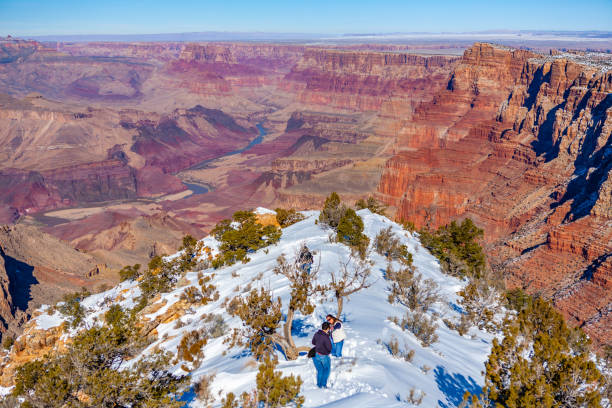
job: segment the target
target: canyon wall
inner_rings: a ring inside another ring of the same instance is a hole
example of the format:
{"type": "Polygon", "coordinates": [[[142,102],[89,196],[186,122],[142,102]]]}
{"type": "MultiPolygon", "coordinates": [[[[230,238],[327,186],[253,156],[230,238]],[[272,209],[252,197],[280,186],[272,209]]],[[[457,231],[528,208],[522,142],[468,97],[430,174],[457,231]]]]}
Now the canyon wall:
{"type": "Polygon", "coordinates": [[[612,167],[612,72],[584,55],[561,54],[546,56],[484,44],[476,44],[466,52],[450,76],[447,87],[434,96],[433,100],[417,107],[411,122],[400,130],[393,157],[388,161],[378,189],[380,197],[387,203],[397,208],[397,218],[413,221],[418,227],[427,226],[434,228],[456,218],[471,217],[484,228],[491,266],[503,270],[509,287],[520,286],[532,293],[541,293],[552,300],[572,324],[581,325],[600,343],[610,338],[612,326],[610,280],[610,259],[612,252],[612,231],[610,177],[612,167]]]}

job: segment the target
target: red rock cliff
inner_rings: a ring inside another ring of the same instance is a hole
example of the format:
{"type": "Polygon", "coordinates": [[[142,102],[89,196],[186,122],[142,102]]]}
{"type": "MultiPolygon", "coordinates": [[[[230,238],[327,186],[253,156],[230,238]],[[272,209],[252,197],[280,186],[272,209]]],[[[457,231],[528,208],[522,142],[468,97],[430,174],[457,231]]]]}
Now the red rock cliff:
{"type": "Polygon", "coordinates": [[[427,102],[417,107],[413,119],[400,130],[393,158],[388,161],[379,185],[380,196],[388,203],[396,207],[398,218],[411,220],[420,226],[436,227],[452,219],[470,216],[485,229],[492,267],[504,269],[509,286],[521,286],[532,292],[541,292],[551,299],[572,323],[583,325],[599,342],[610,338],[612,325],[610,279],[610,259],[612,252],[611,182],[612,158],[612,74],[603,67],[589,60],[589,56],[563,55],[545,57],[525,51],[500,48],[485,44],[475,44],[463,57],[450,76],[447,87],[427,102]]]}

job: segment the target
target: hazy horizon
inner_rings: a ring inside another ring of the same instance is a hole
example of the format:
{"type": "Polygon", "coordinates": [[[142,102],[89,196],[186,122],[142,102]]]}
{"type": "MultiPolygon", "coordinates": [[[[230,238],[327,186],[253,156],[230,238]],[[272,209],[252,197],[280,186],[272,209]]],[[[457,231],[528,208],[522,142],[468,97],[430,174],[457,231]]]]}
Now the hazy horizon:
{"type": "Polygon", "coordinates": [[[317,35],[418,33],[468,33],[490,31],[612,31],[612,2],[605,0],[594,0],[583,2],[543,0],[538,3],[520,0],[510,3],[498,3],[482,0],[459,2],[444,0],[429,3],[412,1],[384,0],[374,2],[362,0],[328,2],[317,0],[304,4],[276,1],[250,2],[246,0],[228,0],[224,2],[181,0],[170,2],[159,0],[125,2],[117,0],[102,2],[82,2],[70,0],[47,1],[41,0],[0,0],[0,23],[2,34],[23,37],[82,35],[145,35],[213,32],[317,35]]]}

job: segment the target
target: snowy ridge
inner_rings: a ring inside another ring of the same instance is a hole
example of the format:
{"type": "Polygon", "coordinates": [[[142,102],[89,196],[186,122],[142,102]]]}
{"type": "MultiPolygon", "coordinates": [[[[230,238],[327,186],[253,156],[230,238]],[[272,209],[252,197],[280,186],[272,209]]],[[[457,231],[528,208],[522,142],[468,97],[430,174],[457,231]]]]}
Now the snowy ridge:
{"type": "MultiPolygon", "coordinates": [[[[483,383],[484,362],[490,350],[493,335],[473,328],[464,337],[444,326],[441,318],[458,319],[460,311],[457,292],[465,283],[441,272],[438,262],[420,243],[416,236],[405,231],[397,224],[368,210],[360,210],[359,214],[364,221],[366,234],[372,243],[380,230],[390,226],[412,254],[417,272],[437,283],[443,300],[432,307],[438,315],[438,342],[425,349],[411,333],[403,331],[387,317],[392,316],[402,317],[407,309],[402,305],[388,303],[389,283],[384,277],[387,260],[373,251],[368,256],[373,263],[371,280],[374,284],[346,299],[342,318],[347,335],[342,359],[332,358],[332,371],[327,390],[316,388],[314,364],[304,355],[293,361],[286,361],[279,351],[279,369],[286,374],[300,375],[303,380],[302,393],[305,397],[305,407],[405,407],[414,406],[405,400],[411,389],[425,392],[421,407],[454,407],[459,404],[465,391],[479,393],[483,383]],[[409,362],[393,357],[385,344],[395,337],[403,351],[415,350],[414,358],[409,362]]],[[[343,244],[330,242],[330,231],[315,223],[319,212],[303,212],[306,219],[285,229],[278,244],[249,255],[250,263],[202,271],[206,275],[215,274],[212,282],[220,293],[219,300],[190,309],[180,319],[183,326],[178,328],[176,320],[157,326],[157,339],[142,354],[149,353],[158,348],[175,354],[183,334],[204,327],[203,315],[214,313],[223,315],[229,330],[241,326],[241,321],[229,315],[222,306],[224,300],[243,293],[249,283],[253,289],[263,286],[282,299],[284,313],[289,302],[289,281],[283,276],[272,273],[277,259],[282,253],[291,260],[303,242],[315,253],[315,264],[320,260],[319,282],[328,283],[330,271],[350,256],[350,249],[343,244]]],[[[230,392],[237,394],[254,388],[257,369],[248,352],[240,348],[228,349],[223,336],[209,341],[203,349],[204,355],[201,366],[191,373],[194,384],[202,375],[217,373],[211,388],[213,395],[218,396],[230,392]]],[[[114,303],[130,308],[140,291],[136,282],[124,282],[111,290],[88,297],[82,303],[88,310],[86,321],[90,326],[114,303]]],[[[308,346],[313,335],[328,313],[336,314],[336,303],[331,299],[317,298],[315,312],[309,316],[297,315],[294,324],[294,338],[298,346],[308,346]]],[[[163,314],[177,302],[186,287],[198,284],[197,272],[189,272],[182,286],[156,300],[161,306],[147,318],[163,314]]],[[[50,316],[44,312],[35,318],[39,328],[48,329],[62,323],[63,317],[57,312],[50,316]]],[[[202,407],[189,392],[185,397],[189,407],[202,407]]],[[[202,241],[215,252],[217,246],[213,237],[207,237],[202,241]]],[[[180,362],[173,368],[175,372],[184,374],[180,362]]],[[[219,396],[215,405],[221,405],[219,396]]]]}

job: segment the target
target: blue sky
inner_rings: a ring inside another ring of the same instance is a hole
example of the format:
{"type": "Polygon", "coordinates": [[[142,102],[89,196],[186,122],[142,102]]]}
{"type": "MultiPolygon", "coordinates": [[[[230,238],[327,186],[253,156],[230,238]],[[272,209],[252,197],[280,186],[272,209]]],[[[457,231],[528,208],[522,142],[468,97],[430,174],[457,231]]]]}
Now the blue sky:
{"type": "Polygon", "coordinates": [[[206,0],[106,0],[102,1],[82,0],[0,0],[0,35],[12,34],[17,36],[71,34],[136,34],[214,31],[320,33],[360,33],[474,31],[494,29],[531,30],[612,30],[612,0],[555,0],[421,0],[380,0],[376,1],[354,0],[287,0],[283,1],[229,0],[210,1],[206,0]]]}

